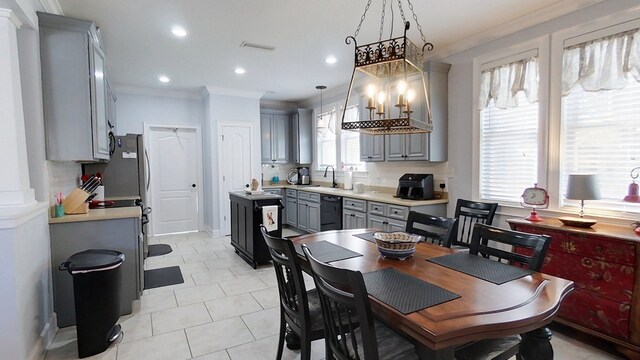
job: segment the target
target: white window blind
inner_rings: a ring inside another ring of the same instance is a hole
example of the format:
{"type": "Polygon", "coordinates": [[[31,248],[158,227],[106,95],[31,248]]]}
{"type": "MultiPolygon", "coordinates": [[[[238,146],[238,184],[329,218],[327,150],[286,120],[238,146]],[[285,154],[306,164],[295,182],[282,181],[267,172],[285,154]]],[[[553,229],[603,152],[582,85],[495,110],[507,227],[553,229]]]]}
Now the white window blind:
{"type": "Polygon", "coordinates": [[[337,143],[336,139],[337,139],[335,128],[336,116],[336,112],[334,108],[331,111],[323,113],[316,117],[316,147],[317,153],[316,157],[318,169],[323,169],[327,166],[332,166],[335,168],[337,163],[336,150],[337,143]]]}
{"type": "MultiPolygon", "coordinates": [[[[602,200],[587,202],[587,208],[640,212],[640,204],[627,203],[620,200],[626,195],[628,185],[631,181],[630,170],[640,164],[640,82],[629,80],[628,85],[622,89],[592,92],[586,91],[580,86],[574,87],[570,94],[563,97],[562,108],[561,163],[560,174],[562,194],[564,199],[568,174],[575,173],[597,173],[602,200]]],[[[576,206],[576,202],[564,201],[568,204],[576,206]]]]}
{"type": "MultiPolygon", "coordinates": [[[[365,163],[360,161],[360,135],[358,132],[348,131],[341,131],[341,162],[344,170],[352,169],[358,171],[365,171],[365,163]]],[[[358,121],[359,117],[359,107],[356,105],[347,108],[345,112],[345,121],[347,122],[358,121]]]]}
{"type": "Polygon", "coordinates": [[[500,202],[519,202],[522,191],[538,182],[538,139],[539,107],[537,102],[538,80],[538,63],[536,57],[525,60],[521,60],[483,71],[480,96],[480,132],[479,195],[481,200],[500,202]]]}

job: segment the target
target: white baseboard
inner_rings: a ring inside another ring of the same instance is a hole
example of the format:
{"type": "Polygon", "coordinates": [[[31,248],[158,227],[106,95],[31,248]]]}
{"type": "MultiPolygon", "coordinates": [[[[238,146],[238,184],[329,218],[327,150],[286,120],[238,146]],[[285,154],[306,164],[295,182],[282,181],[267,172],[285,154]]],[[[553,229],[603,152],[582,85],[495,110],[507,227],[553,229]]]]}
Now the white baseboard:
{"type": "Polygon", "coordinates": [[[48,320],[40,334],[40,336],[37,341],[32,347],[27,356],[27,360],[43,360],[45,357],[47,349],[52,343],[56,333],[58,329],[57,326],[57,317],[54,311],[50,316],[48,320]]]}
{"type": "Polygon", "coordinates": [[[217,237],[220,236],[220,230],[218,229],[214,229],[209,226],[205,226],[205,232],[206,232],[213,237],[217,237]]]}

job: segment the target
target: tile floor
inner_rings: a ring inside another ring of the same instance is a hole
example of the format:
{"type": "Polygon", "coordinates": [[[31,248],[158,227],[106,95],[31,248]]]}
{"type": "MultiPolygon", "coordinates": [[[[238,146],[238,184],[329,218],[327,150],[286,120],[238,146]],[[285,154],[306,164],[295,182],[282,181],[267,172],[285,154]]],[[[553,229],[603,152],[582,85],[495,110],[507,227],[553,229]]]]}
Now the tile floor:
{"type": "MultiPolygon", "coordinates": [[[[213,238],[205,233],[191,233],[156,237],[150,242],[170,244],[174,251],[164,256],[145,259],[145,268],[150,269],[175,265],[180,265],[185,280],[183,284],[167,287],[145,290],[140,300],[135,302],[133,314],[121,317],[119,321],[125,332],[125,338],[119,345],[88,359],[101,360],[177,360],[187,359],[212,360],[275,359],[277,347],[279,320],[277,285],[273,269],[266,264],[255,271],[235,254],[228,237],[213,238]]],[[[556,331],[552,340],[556,359],[578,360],[617,359],[621,358],[586,344],[556,331]]],[[[60,360],[77,359],[77,344],[74,326],[59,330],[44,360],[60,360]]],[[[315,341],[312,345],[312,359],[324,359],[324,346],[322,341],[315,341]]],[[[284,359],[299,359],[299,351],[292,351],[285,348],[284,359]]],[[[293,234],[286,228],[284,236],[293,234]]],[[[312,279],[308,278],[308,285],[312,286],[312,279]]]]}

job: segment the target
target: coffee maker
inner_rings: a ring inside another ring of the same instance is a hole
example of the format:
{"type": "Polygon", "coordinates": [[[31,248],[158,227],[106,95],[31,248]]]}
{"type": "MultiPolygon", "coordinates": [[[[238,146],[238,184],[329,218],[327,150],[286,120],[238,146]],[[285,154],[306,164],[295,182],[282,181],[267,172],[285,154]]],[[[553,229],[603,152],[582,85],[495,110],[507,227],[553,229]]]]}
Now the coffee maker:
{"type": "Polygon", "coordinates": [[[406,173],[399,180],[399,184],[397,188],[396,197],[405,199],[420,200],[430,200],[434,198],[433,191],[433,174],[412,174],[406,173]]]}
{"type": "Polygon", "coordinates": [[[298,180],[297,185],[310,185],[310,168],[308,167],[299,167],[297,168],[298,172],[298,180]]]}

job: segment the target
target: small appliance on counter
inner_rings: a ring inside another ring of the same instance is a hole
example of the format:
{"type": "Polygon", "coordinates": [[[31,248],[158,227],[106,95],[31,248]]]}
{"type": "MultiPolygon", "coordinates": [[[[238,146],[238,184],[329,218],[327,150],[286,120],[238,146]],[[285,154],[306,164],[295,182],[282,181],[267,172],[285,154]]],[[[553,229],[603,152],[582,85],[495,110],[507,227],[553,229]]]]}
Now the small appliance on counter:
{"type": "Polygon", "coordinates": [[[297,185],[310,185],[310,168],[308,167],[299,167],[297,168],[298,172],[298,180],[297,185]]]}
{"type": "Polygon", "coordinates": [[[434,198],[433,189],[433,174],[411,174],[407,173],[400,177],[397,189],[396,196],[398,198],[416,200],[430,200],[434,198]]]}

